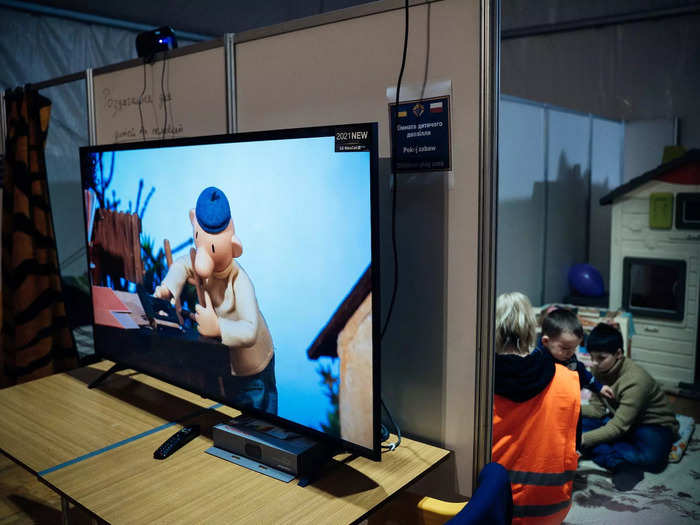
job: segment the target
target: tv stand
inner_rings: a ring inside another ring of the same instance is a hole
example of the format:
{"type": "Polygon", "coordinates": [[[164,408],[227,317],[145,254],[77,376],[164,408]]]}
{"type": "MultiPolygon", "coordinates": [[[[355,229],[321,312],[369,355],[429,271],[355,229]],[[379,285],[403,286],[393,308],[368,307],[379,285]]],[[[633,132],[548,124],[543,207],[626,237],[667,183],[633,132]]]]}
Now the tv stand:
{"type": "Polygon", "coordinates": [[[121,364],[114,364],[113,366],[101,374],[101,375],[88,385],[89,390],[98,386],[106,379],[112,374],[122,370],[126,369],[127,367],[121,364]]]}
{"type": "Polygon", "coordinates": [[[298,486],[301,487],[305,487],[320,479],[322,473],[327,469],[333,467],[332,463],[337,464],[337,462],[333,462],[333,457],[343,451],[339,449],[328,448],[326,457],[316,461],[309,470],[299,477],[298,486]]]}

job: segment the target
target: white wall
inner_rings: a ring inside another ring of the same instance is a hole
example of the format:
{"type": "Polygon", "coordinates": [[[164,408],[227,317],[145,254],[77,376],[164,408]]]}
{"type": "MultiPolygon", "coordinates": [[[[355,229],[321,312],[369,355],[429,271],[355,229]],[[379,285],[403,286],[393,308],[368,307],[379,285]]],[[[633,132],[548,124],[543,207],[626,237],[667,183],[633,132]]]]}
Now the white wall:
{"type": "Polygon", "coordinates": [[[501,98],[499,136],[499,190],[498,211],[497,294],[518,290],[526,294],[534,304],[560,302],[569,294],[568,271],[572,264],[589,262],[600,271],[607,290],[609,279],[610,239],[610,209],[599,205],[599,198],[621,184],[624,124],[506,96],[501,98]]]}
{"type": "MultiPolygon", "coordinates": [[[[411,8],[408,52],[403,81],[407,86],[442,80],[452,80],[453,109],[451,114],[453,186],[449,186],[447,174],[401,174],[397,199],[397,226],[400,275],[396,309],[382,346],[382,393],[405,432],[454,450],[454,473],[442,480],[458,493],[471,494],[474,434],[474,411],[477,277],[479,140],[479,1],[447,0],[411,8]]],[[[236,44],[238,130],[243,131],[348,122],[379,121],[381,157],[389,157],[388,110],[385,88],[396,85],[402,55],[404,15],[400,9],[236,44]]],[[[391,280],[391,252],[382,252],[382,275],[391,280]]],[[[388,190],[388,174],[384,171],[381,185],[388,190]]]]}
{"type": "Polygon", "coordinates": [[[622,160],[621,150],[624,146],[624,135],[626,126],[616,122],[593,117],[592,152],[593,150],[590,186],[590,210],[589,263],[600,271],[607,290],[609,289],[610,271],[611,206],[600,206],[599,199],[623,183],[622,160]]]}
{"type": "Polygon", "coordinates": [[[544,303],[560,302],[569,294],[568,271],[573,264],[586,262],[586,243],[588,178],[590,174],[590,157],[591,123],[588,116],[560,111],[549,111],[548,116],[548,153],[547,164],[548,176],[547,199],[547,225],[544,294],[544,303]]]}
{"type": "Polygon", "coordinates": [[[632,179],[658,167],[662,163],[664,147],[676,144],[675,127],[674,118],[638,120],[625,121],[623,167],[623,182],[627,182],[632,179]]]}
{"type": "Polygon", "coordinates": [[[88,145],[87,116],[87,108],[85,94],[85,82],[81,80],[42,90],[42,94],[52,100],[52,107],[46,149],[47,176],[60,272],[62,276],[77,276],[87,273],[87,261],[85,251],[84,223],[80,177],[79,147],[88,145]]]}
{"type": "Polygon", "coordinates": [[[543,281],[543,271],[545,203],[544,195],[546,146],[545,124],[546,110],[543,106],[502,98],[500,106],[499,139],[499,175],[496,290],[498,295],[509,291],[520,291],[529,297],[533,304],[538,304],[542,301],[543,281]]]}

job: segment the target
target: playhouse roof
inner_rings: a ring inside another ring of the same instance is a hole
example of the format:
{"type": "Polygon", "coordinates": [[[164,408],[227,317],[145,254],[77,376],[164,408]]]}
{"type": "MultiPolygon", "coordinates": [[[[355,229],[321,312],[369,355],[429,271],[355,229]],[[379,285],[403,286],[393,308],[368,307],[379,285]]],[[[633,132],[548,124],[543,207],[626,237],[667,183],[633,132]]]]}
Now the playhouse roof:
{"type": "Polygon", "coordinates": [[[612,204],[614,200],[648,182],[655,180],[660,180],[671,183],[692,184],[700,184],[700,149],[691,149],[682,156],[661,165],[654,169],[634,178],[602,197],[599,202],[602,205],[612,204]]]}

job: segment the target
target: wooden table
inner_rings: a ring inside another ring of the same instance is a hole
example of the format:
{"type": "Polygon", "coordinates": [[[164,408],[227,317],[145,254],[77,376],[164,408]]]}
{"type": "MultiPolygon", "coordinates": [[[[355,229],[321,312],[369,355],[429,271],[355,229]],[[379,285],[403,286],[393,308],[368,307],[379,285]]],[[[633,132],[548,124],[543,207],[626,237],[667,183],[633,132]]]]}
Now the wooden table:
{"type": "Polygon", "coordinates": [[[98,388],[90,390],[86,385],[112,363],[104,362],[93,366],[23,384],[0,391],[0,415],[6,423],[0,427],[0,449],[63,496],[65,510],[69,501],[81,506],[98,518],[113,523],[347,523],[359,521],[392,496],[446,459],[449,451],[405,438],[395,451],[383,454],[381,463],[345,454],[337,455],[318,481],[306,487],[299,487],[296,480],[285,483],[203,453],[212,443],[210,426],[237,416],[239,412],[145,375],[123,370],[108,379],[98,388]],[[199,423],[204,431],[200,436],[165,461],[153,460],[153,451],[183,424],[199,423]]]}

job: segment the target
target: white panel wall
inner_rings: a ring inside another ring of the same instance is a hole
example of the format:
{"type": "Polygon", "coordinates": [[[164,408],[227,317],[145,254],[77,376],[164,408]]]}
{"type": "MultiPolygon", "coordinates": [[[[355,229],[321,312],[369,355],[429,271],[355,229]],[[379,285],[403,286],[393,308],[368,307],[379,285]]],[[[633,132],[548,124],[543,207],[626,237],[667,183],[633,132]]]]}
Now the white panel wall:
{"type": "Polygon", "coordinates": [[[507,99],[502,99],[500,104],[499,139],[499,183],[496,290],[499,295],[506,292],[519,291],[527,295],[534,304],[540,304],[542,287],[542,264],[544,245],[543,227],[545,218],[544,182],[545,178],[545,107],[507,99]]]}
{"type": "Polygon", "coordinates": [[[661,118],[645,120],[631,120],[625,122],[624,139],[624,183],[646,172],[656,168],[662,163],[664,146],[675,144],[675,129],[674,118],[661,118]]]}
{"type": "Polygon", "coordinates": [[[85,244],[80,167],[78,152],[80,146],[88,145],[87,110],[85,102],[85,82],[81,80],[43,90],[42,94],[53,100],[46,149],[47,174],[60,271],[62,276],[78,276],[87,273],[87,258],[85,252],[85,244]]]}
{"type": "Polygon", "coordinates": [[[499,138],[499,176],[497,277],[496,286],[497,294],[513,291],[523,291],[534,304],[560,302],[569,294],[568,271],[572,264],[589,262],[600,271],[607,291],[609,281],[611,220],[609,207],[600,206],[598,199],[622,183],[622,153],[624,134],[624,123],[568,111],[512,97],[501,96],[499,138]]]}
{"type": "Polygon", "coordinates": [[[137,62],[132,66],[114,71],[94,75],[96,144],[135,142],[146,140],[192,137],[227,133],[225,49],[222,45],[217,46],[190,53],[161,59],[149,64],[137,62]],[[143,97],[141,105],[134,103],[143,97]]]}
{"type": "MultiPolygon", "coordinates": [[[[397,306],[382,342],[382,395],[404,431],[417,437],[444,445],[454,451],[453,471],[441,478],[460,494],[471,494],[474,441],[474,394],[475,388],[478,215],[479,73],[479,3],[474,0],[446,0],[411,7],[408,47],[403,82],[408,85],[451,80],[453,103],[451,118],[453,184],[448,184],[448,174],[400,174],[396,216],[400,282],[397,293],[397,306]],[[432,233],[432,242],[420,242],[432,233]]],[[[404,13],[400,9],[248,41],[245,34],[236,36],[236,86],[238,131],[247,131],[349,122],[379,121],[379,146],[381,158],[390,156],[386,87],[395,86],[401,63],[404,25],[404,13]]],[[[382,277],[391,278],[392,253],[381,253],[382,277]]],[[[388,192],[388,175],[383,171],[380,183],[388,192]]],[[[385,223],[388,208],[380,210],[380,219],[385,223]]]]}
{"type": "Polygon", "coordinates": [[[589,263],[600,271],[607,291],[609,290],[610,274],[610,249],[612,210],[612,206],[600,206],[600,198],[622,184],[622,152],[624,137],[624,127],[623,123],[593,117],[592,154],[591,162],[590,213],[589,263]]]}
{"type": "Polygon", "coordinates": [[[548,151],[547,166],[548,174],[547,197],[547,223],[544,295],[544,303],[561,302],[569,293],[567,274],[572,264],[586,262],[587,190],[587,180],[590,168],[589,160],[590,120],[588,116],[551,109],[548,113],[548,151]]]}

